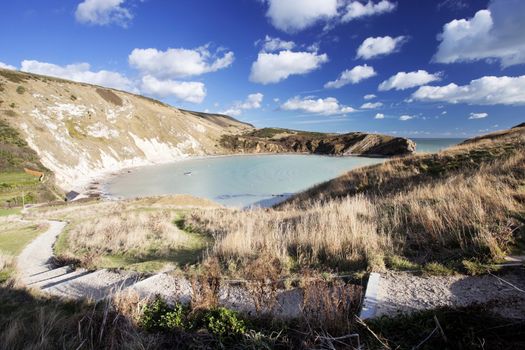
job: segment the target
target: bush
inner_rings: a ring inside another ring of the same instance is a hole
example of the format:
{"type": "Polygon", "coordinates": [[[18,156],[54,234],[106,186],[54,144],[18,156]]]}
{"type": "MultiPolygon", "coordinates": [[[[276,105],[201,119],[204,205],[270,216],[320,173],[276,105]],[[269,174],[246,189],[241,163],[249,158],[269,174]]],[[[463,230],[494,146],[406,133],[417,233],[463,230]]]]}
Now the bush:
{"type": "Polygon", "coordinates": [[[218,308],[213,310],[207,311],[204,315],[203,319],[204,325],[210,332],[222,338],[226,338],[243,334],[246,332],[246,325],[244,321],[240,319],[237,312],[224,308],[218,308]]]}
{"type": "Polygon", "coordinates": [[[18,86],[16,90],[17,93],[20,94],[24,94],[26,90],[23,86],[18,86]]]}
{"type": "Polygon", "coordinates": [[[177,329],[184,329],[187,323],[186,321],[188,310],[182,304],[176,304],[172,307],[170,306],[161,298],[158,295],[153,302],[144,306],[143,315],[140,321],[140,326],[149,331],[171,331],[177,329]]]}
{"type": "Polygon", "coordinates": [[[155,299],[144,307],[142,316],[139,321],[139,325],[144,329],[148,331],[159,332],[172,332],[176,330],[185,331],[195,331],[201,329],[206,329],[211,333],[223,341],[230,340],[247,332],[247,328],[245,322],[239,316],[237,312],[224,308],[219,308],[195,312],[190,312],[189,308],[183,305],[178,303],[173,306],[168,305],[159,295],[155,299]]]}

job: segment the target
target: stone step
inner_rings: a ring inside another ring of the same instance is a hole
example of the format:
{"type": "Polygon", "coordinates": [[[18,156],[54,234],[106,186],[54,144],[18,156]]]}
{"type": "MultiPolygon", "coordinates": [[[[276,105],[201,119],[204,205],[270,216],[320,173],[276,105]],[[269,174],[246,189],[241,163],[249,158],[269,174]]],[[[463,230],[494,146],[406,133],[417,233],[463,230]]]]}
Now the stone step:
{"type": "Polygon", "coordinates": [[[60,275],[54,278],[46,280],[33,286],[39,287],[46,292],[52,291],[54,287],[62,284],[69,283],[81,277],[91,273],[90,271],[83,269],[78,269],[66,274],[60,275]]]}
{"type": "Polygon", "coordinates": [[[138,274],[114,272],[105,269],[92,272],[87,272],[69,280],[66,280],[62,283],[55,284],[44,289],[47,292],[54,295],[77,299],[85,298],[88,299],[100,300],[122,290],[135,283],[138,279],[138,274]]]}
{"type": "Polygon", "coordinates": [[[73,268],[70,266],[66,266],[57,268],[49,270],[49,269],[44,271],[26,276],[23,277],[23,282],[30,287],[39,286],[45,284],[49,281],[53,279],[58,278],[67,274],[73,272],[73,268]]]}

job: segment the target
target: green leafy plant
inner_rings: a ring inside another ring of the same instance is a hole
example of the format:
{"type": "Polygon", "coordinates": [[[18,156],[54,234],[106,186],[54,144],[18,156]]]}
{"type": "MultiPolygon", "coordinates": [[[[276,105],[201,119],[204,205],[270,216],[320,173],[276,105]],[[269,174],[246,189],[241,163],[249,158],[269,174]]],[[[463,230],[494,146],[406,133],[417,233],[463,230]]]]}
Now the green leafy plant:
{"type": "Polygon", "coordinates": [[[139,324],[145,329],[151,331],[170,331],[176,329],[184,329],[187,323],[186,321],[187,315],[187,308],[180,304],[175,304],[174,306],[170,306],[161,298],[157,296],[154,301],[144,307],[143,314],[139,324]]]}
{"type": "Polygon", "coordinates": [[[212,333],[220,337],[221,338],[225,338],[240,335],[246,333],[246,325],[244,321],[240,318],[237,312],[221,307],[207,312],[204,314],[203,321],[206,328],[212,333]]]}

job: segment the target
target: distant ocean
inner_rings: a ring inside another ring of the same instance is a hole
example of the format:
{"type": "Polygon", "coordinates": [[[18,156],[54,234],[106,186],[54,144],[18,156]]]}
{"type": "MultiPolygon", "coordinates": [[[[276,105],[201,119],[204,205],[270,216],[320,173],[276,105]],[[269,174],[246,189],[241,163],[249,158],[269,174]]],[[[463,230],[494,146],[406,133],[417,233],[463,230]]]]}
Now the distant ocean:
{"type": "Polygon", "coordinates": [[[458,144],[465,140],[464,138],[411,138],[416,144],[416,152],[427,153],[435,153],[440,151],[444,149],[458,144]]]}
{"type": "MultiPolygon", "coordinates": [[[[129,173],[125,173],[109,179],[104,188],[111,197],[128,198],[173,194],[187,194],[210,199],[224,205],[234,207],[244,207],[252,205],[268,206],[282,200],[292,194],[306,189],[316,184],[336,177],[352,169],[385,161],[381,158],[351,157],[334,157],[311,155],[252,155],[217,157],[198,159],[190,159],[168,164],[144,167],[135,169],[129,173]]],[[[458,143],[463,139],[413,139],[417,144],[417,152],[436,152],[458,143]]]]}

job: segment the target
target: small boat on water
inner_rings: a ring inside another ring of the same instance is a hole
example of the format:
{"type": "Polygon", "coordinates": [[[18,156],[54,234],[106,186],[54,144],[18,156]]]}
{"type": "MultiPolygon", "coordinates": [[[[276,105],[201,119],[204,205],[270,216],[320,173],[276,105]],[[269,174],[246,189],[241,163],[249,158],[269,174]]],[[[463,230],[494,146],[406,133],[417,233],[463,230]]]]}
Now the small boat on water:
{"type": "Polygon", "coordinates": [[[190,171],[186,172],[185,171],[184,175],[189,176],[193,175],[192,174],[192,172],[190,171]]]}

